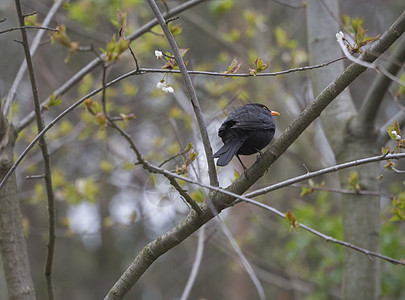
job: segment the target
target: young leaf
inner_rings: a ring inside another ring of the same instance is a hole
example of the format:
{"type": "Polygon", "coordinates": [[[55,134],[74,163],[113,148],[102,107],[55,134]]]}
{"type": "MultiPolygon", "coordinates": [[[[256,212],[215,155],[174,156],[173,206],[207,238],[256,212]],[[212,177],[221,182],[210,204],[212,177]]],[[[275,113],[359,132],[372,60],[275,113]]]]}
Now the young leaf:
{"type": "Polygon", "coordinates": [[[356,191],[360,190],[360,185],[358,183],[358,174],[355,170],[355,172],[351,172],[349,178],[347,180],[348,183],[350,188],[356,191]]]}
{"type": "Polygon", "coordinates": [[[223,72],[223,74],[233,74],[237,73],[240,68],[241,64],[236,58],[234,58],[231,63],[230,66],[229,66],[227,71],[223,72]]]}
{"type": "Polygon", "coordinates": [[[295,230],[299,230],[299,223],[296,218],[291,211],[287,211],[286,215],[285,213],[285,218],[290,225],[291,225],[290,230],[295,229],[295,230]]]}
{"type": "Polygon", "coordinates": [[[263,62],[264,61],[256,57],[255,64],[256,69],[249,68],[250,74],[252,75],[256,75],[256,74],[265,70],[269,67],[270,63],[269,61],[267,64],[263,62]]]}

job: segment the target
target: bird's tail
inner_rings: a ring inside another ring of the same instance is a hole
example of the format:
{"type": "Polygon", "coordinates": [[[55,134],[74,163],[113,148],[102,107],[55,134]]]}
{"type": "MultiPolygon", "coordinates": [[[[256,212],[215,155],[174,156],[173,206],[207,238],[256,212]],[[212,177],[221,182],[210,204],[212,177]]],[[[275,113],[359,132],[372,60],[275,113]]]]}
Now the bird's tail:
{"type": "Polygon", "coordinates": [[[242,145],[244,141],[231,141],[231,142],[224,144],[222,148],[220,148],[214,155],[213,153],[213,158],[219,158],[217,162],[217,166],[224,166],[228,164],[239,149],[242,145]]]}

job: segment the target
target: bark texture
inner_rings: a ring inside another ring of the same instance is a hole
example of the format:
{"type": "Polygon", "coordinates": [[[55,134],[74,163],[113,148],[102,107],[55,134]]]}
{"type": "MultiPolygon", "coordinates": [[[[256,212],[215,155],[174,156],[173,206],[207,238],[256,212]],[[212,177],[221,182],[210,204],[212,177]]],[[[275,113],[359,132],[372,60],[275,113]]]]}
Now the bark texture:
{"type": "MultiPolygon", "coordinates": [[[[22,220],[22,216],[20,211],[17,187],[15,174],[14,173],[0,191],[0,250],[8,291],[9,299],[25,299],[23,300],[35,299],[35,293],[30,271],[26,242],[23,229],[22,220]]],[[[1,140],[0,145],[1,149],[0,154],[0,178],[3,178],[12,164],[14,140],[13,128],[2,118],[0,126],[1,140]]]]}

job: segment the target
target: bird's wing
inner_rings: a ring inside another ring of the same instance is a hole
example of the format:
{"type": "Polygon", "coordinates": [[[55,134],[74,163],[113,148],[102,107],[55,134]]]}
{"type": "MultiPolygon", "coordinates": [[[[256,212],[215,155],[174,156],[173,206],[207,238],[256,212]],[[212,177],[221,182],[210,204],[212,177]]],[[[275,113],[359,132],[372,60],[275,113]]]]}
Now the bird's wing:
{"type": "Polygon", "coordinates": [[[268,130],[274,128],[275,130],[275,125],[271,117],[268,116],[263,113],[245,113],[247,114],[242,114],[234,117],[233,119],[234,123],[231,127],[232,129],[236,128],[244,130],[259,130],[257,129],[268,130]]]}

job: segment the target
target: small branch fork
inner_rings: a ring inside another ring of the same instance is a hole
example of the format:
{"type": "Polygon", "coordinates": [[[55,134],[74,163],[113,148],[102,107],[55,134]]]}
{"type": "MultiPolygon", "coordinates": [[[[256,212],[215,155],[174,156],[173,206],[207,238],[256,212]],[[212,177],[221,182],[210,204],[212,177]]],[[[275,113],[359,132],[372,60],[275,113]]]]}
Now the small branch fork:
{"type": "Polygon", "coordinates": [[[133,150],[136,155],[137,159],[137,164],[141,164],[144,168],[152,173],[156,173],[164,175],[169,181],[172,185],[187,202],[197,214],[201,214],[201,209],[191,196],[182,188],[176,180],[176,177],[170,175],[173,173],[171,173],[159,167],[154,166],[144,159],[140,152],[136,147],[134,142],[128,133],[123,130],[119,125],[117,125],[115,121],[110,121],[111,125],[120,132],[120,133],[126,140],[129,144],[131,149],[133,150]]]}

